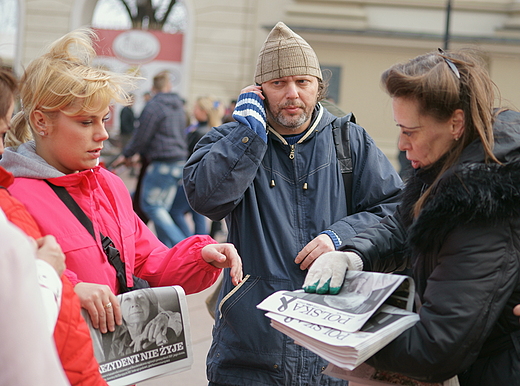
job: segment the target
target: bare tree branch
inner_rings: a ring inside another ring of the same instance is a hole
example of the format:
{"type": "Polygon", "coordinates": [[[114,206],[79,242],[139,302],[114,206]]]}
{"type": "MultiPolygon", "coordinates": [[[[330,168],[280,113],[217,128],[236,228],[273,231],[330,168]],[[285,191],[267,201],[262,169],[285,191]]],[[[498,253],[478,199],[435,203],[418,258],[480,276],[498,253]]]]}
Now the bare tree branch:
{"type": "Polygon", "coordinates": [[[166,22],[172,10],[174,5],[176,4],[177,0],[171,0],[165,13],[161,21],[161,26],[163,26],[166,22]]]}
{"type": "Polygon", "coordinates": [[[132,19],[132,14],[131,10],[129,6],[125,0],[120,0],[127,12],[131,19],[132,19]]]}
{"type": "Polygon", "coordinates": [[[164,2],[169,1],[165,12],[159,19],[157,16],[157,11],[164,3],[159,6],[154,7],[151,0],[135,0],[136,12],[132,12],[131,0],[120,0],[129,16],[132,24],[132,28],[140,29],[146,26],[149,29],[158,30],[162,30],[168,19],[177,0],[164,0],[164,2]]]}

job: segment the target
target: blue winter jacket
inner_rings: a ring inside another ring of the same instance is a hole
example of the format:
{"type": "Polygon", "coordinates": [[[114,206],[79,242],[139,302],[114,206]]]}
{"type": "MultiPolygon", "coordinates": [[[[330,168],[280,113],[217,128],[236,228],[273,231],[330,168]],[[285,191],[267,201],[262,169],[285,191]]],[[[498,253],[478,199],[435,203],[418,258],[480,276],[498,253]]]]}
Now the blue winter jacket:
{"type": "Polygon", "coordinates": [[[284,335],[269,326],[269,319],[255,306],[274,291],[301,289],[306,273],[294,261],[297,254],[307,243],[325,230],[333,231],[340,243],[378,222],[385,216],[394,212],[402,186],[401,180],[389,161],[362,127],[354,124],[350,131],[350,143],[353,162],[353,191],[352,200],[355,213],[347,217],[346,197],[332,136],[332,123],[336,117],[318,104],[309,130],[295,146],[287,145],[282,137],[270,131],[267,144],[250,128],[235,121],[213,129],[200,140],[184,168],[184,184],[189,202],[194,209],[215,221],[225,217],[228,228],[228,241],[234,244],[243,260],[244,273],[249,278],[235,289],[225,273],[213,333],[213,342],[207,358],[208,380],[218,384],[241,385],[333,385],[347,383],[321,374],[327,363],[309,351],[295,344],[284,335]]]}

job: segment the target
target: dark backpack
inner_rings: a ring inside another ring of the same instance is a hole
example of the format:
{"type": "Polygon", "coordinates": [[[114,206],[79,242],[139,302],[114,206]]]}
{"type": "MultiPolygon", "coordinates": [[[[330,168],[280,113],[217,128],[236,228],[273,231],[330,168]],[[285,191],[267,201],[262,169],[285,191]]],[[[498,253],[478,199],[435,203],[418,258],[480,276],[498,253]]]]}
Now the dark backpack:
{"type": "Polygon", "coordinates": [[[330,102],[325,100],[320,103],[329,111],[338,117],[332,122],[333,128],[332,130],[334,143],[336,149],[336,153],[343,179],[347,203],[347,215],[354,213],[352,198],[352,168],[353,170],[349,134],[350,127],[356,123],[355,116],[351,113],[347,114],[330,102]]]}

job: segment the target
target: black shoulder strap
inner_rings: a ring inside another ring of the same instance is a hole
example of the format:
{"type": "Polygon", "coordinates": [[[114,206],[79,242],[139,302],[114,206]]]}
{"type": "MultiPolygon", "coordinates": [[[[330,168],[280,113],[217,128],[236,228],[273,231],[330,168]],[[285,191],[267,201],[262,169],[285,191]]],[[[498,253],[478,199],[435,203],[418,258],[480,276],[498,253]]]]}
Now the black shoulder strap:
{"type": "Polygon", "coordinates": [[[356,122],[354,115],[350,113],[344,116],[336,118],[333,122],[333,137],[338,161],[340,165],[340,169],[343,177],[347,203],[347,215],[353,214],[352,189],[353,180],[352,171],[353,167],[351,154],[349,134],[350,126],[356,122]]]}
{"type": "MultiPolygon", "coordinates": [[[[89,232],[95,240],[95,235],[93,225],[90,219],[81,208],[64,187],[55,185],[46,180],[45,181],[53,190],[56,194],[89,232]]],[[[121,259],[118,251],[116,250],[110,237],[103,235],[100,231],[101,243],[102,247],[111,265],[115,268],[121,289],[127,288],[125,271],[125,267],[121,259]]]]}
{"type": "Polygon", "coordinates": [[[46,180],[45,181],[53,190],[56,194],[89,232],[95,240],[94,228],[92,222],[81,208],[64,187],[55,185],[46,180]]]}

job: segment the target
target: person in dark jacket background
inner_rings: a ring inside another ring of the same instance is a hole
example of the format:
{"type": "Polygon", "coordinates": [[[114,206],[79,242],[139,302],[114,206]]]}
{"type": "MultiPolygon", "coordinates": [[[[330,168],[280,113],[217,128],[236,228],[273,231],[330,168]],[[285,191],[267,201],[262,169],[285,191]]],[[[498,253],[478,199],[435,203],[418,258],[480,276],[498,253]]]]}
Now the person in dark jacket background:
{"type": "Polygon", "coordinates": [[[132,93],[128,96],[130,97],[129,104],[125,106],[123,106],[120,112],[120,135],[121,147],[124,148],[127,144],[131,138],[135,129],[135,116],[134,112],[133,107],[135,97],[132,93]]]}
{"type": "Polygon", "coordinates": [[[331,285],[324,283],[338,281],[333,287],[341,286],[347,264],[337,262],[351,259],[350,255],[360,256],[366,271],[390,271],[406,262],[412,270],[421,304],[417,305],[421,320],[372,357],[368,363],[380,369],[399,372],[422,381],[439,382],[457,376],[461,385],[520,385],[520,324],[512,309],[520,302],[520,159],[520,112],[494,108],[495,87],[478,56],[466,50],[445,53],[441,51],[420,56],[405,63],[395,65],[383,73],[381,82],[393,101],[394,118],[400,130],[399,148],[405,152],[415,171],[406,184],[402,203],[394,215],[346,242],[343,248],[346,252],[333,252],[323,256],[309,271],[304,286],[307,291],[327,293],[331,285]],[[336,271],[332,274],[324,268],[327,263],[335,264],[336,271]]]}
{"type": "Polygon", "coordinates": [[[269,319],[255,306],[274,291],[301,289],[307,268],[323,253],[341,247],[344,241],[395,210],[402,183],[396,171],[363,128],[350,122],[350,147],[353,162],[352,183],[353,213],[348,216],[346,194],[333,140],[332,128],[336,118],[318,102],[325,97],[325,86],[317,56],[305,40],[280,21],[271,31],[258,57],[255,84],[244,88],[239,96],[234,116],[237,121],[214,128],[199,141],[184,170],[184,185],[189,202],[194,209],[215,221],[226,218],[229,239],[239,250],[247,277],[234,292],[225,275],[216,311],[212,345],[208,353],[207,372],[210,385],[343,385],[347,382],[321,374],[328,363],[269,326],[269,319]]]}
{"type": "MultiPolygon", "coordinates": [[[[197,121],[186,129],[187,134],[186,137],[189,155],[191,155],[198,141],[213,127],[222,125],[222,118],[224,114],[224,109],[222,104],[216,98],[209,96],[201,96],[196,99],[193,109],[193,117],[197,121]]],[[[177,225],[183,232],[186,237],[196,234],[208,234],[206,217],[194,211],[190,206],[186,197],[183,185],[180,183],[172,206],[170,210],[170,214],[177,225]],[[191,214],[194,226],[194,231],[191,231],[184,217],[187,213],[191,214]]]]}
{"type": "Polygon", "coordinates": [[[155,96],[144,106],[139,118],[139,124],[131,140],[123,150],[121,157],[114,161],[113,166],[125,162],[130,165],[132,156],[137,153],[146,158],[149,162],[143,178],[140,194],[140,207],[149,219],[153,221],[157,236],[166,246],[172,247],[185,238],[184,234],[174,222],[169,212],[176,194],[178,182],[182,176],[182,169],[188,154],[184,130],[186,126],[186,118],[183,101],[176,93],[172,93],[172,85],[169,73],[161,72],[154,77],[152,90],[155,96]]]}

